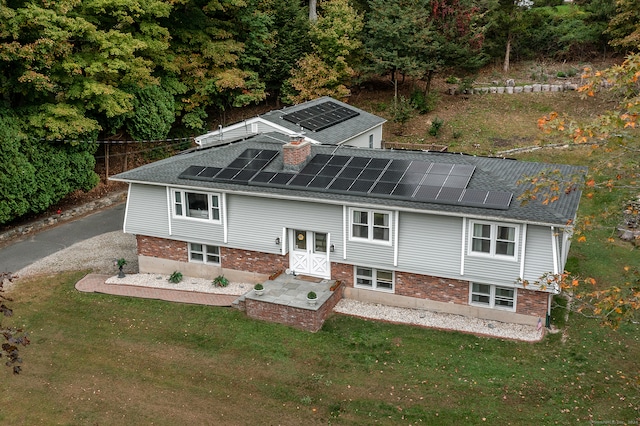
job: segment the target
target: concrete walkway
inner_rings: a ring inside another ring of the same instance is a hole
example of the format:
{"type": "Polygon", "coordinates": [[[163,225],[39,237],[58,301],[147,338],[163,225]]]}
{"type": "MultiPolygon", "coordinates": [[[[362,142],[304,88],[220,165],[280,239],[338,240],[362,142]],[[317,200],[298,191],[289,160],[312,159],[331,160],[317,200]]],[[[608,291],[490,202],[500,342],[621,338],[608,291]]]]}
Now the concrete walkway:
{"type": "Polygon", "coordinates": [[[123,296],[162,300],[166,301],[184,303],[214,306],[231,306],[233,301],[239,296],[190,291],[176,290],[148,287],[120,284],[107,284],[106,281],[112,275],[94,274],[89,274],[76,283],[75,288],[82,292],[91,292],[123,296]]]}

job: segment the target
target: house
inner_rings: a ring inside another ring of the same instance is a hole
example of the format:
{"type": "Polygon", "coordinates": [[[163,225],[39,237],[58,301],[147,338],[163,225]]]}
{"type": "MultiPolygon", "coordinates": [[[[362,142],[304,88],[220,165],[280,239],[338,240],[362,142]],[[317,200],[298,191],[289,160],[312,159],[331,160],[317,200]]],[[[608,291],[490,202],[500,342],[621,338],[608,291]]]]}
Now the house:
{"type": "Polygon", "coordinates": [[[195,138],[197,144],[202,147],[235,141],[263,133],[276,132],[289,136],[303,135],[305,139],[316,144],[325,144],[375,148],[381,148],[382,136],[382,127],[386,120],[370,113],[329,97],[322,97],[317,99],[279,110],[275,110],[247,120],[210,132],[195,138]]]}
{"type": "Polygon", "coordinates": [[[260,282],[279,270],[343,282],[343,297],[402,307],[411,307],[501,321],[534,325],[548,316],[555,286],[522,285],[522,281],[534,282],[546,273],[563,273],[580,196],[578,189],[561,194],[557,201],[545,205],[538,201],[523,204],[517,200],[525,188],[515,183],[520,177],[552,169],[569,176],[584,171],[576,167],[446,153],[383,150],[311,143],[308,139],[275,132],[254,135],[237,142],[194,151],[121,173],[111,179],[129,183],[124,232],[137,235],[140,272],[169,274],[177,269],[186,275],[211,278],[223,274],[233,281],[260,282]]]}

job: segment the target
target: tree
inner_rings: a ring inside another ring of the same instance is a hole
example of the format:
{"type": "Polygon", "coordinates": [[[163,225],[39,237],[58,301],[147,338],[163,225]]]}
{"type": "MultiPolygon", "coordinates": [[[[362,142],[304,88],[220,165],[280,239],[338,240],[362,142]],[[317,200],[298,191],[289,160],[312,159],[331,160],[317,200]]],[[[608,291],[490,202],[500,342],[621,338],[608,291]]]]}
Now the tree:
{"type": "Polygon", "coordinates": [[[11,326],[7,327],[2,324],[2,317],[11,317],[14,311],[3,302],[11,300],[3,295],[5,283],[11,283],[17,276],[3,271],[0,275],[0,333],[3,336],[4,342],[0,347],[0,357],[4,356],[7,360],[4,364],[12,368],[13,374],[19,374],[21,370],[21,366],[22,360],[20,356],[20,347],[28,346],[30,342],[27,335],[22,329],[11,326]]]}
{"type": "Polygon", "coordinates": [[[252,69],[258,73],[266,86],[265,90],[279,102],[283,87],[292,74],[292,70],[296,68],[299,60],[312,51],[311,43],[308,36],[310,24],[305,8],[300,6],[299,2],[287,0],[265,0],[263,4],[263,12],[268,18],[268,36],[264,43],[250,53],[261,61],[252,69]]]}
{"type": "Polygon", "coordinates": [[[615,47],[632,51],[637,50],[640,46],[640,0],[616,0],[616,12],[609,24],[607,32],[612,38],[610,44],[615,47]]]}
{"type": "Polygon", "coordinates": [[[492,38],[496,40],[504,40],[503,48],[504,50],[503,70],[505,73],[509,71],[513,44],[518,37],[526,33],[527,28],[524,22],[524,14],[528,3],[520,0],[497,0],[494,4],[494,6],[490,12],[489,23],[492,38]]]}
{"type": "Polygon", "coordinates": [[[398,80],[401,75],[420,77],[426,74],[428,70],[437,68],[442,63],[437,53],[439,47],[430,17],[428,1],[424,0],[415,1],[403,0],[369,0],[370,9],[366,21],[366,38],[365,45],[367,58],[369,62],[366,68],[371,72],[377,75],[388,75],[394,87],[394,99],[397,99],[398,80]]]}
{"type": "Polygon", "coordinates": [[[294,93],[288,94],[287,100],[296,103],[316,98],[320,96],[332,96],[338,98],[346,98],[350,93],[347,85],[355,73],[352,64],[358,56],[362,44],[360,37],[363,26],[362,17],[349,5],[348,0],[327,0],[320,4],[320,14],[316,21],[311,27],[309,34],[313,48],[313,53],[307,54],[297,62],[298,67],[292,71],[292,76],[288,81],[294,93]]]}
{"type": "MultiPolygon", "coordinates": [[[[585,70],[586,83],[579,89],[584,97],[593,97],[604,92],[618,100],[617,108],[602,114],[591,122],[581,123],[568,116],[552,113],[540,119],[538,123],[540,128],[547,133],[556,132],[566,136],[575,144],[591,147],[593,157],[601,151],[608,154],[603,163],[594,167],[583,185],[589,198],[595,190],[614,191],[625,191],[631,196],[639,191],[640,163],[640,139],[638,135],[638,120],[640,116],[640,54],[630,54],[622,64],[613,66],[603,71],[585,70]],[[615,163],[611,159],[613,153],[617,153],[615,163]]],[[[620,283],[597,287],[596,282],[592,277],[580,278],[567,273],[544,277],[541,282],[554,284],[569,294],[574,302],[575,309],[598,317],[611,326],[617,327],[621,322],[637,318],[640,308],[640,272],[636,265],[624,266],[626,279],[620,283]]],[[[566,191],[567,181],[559,177],[530,176],[526,182],[536,188],[545,188],[545,197],[552,203],[558,191],[566,191]]],[[[536,192],[527,192],[528,199],[536,198],[536,192]]],[[[576,239],[579,243],[587,240],[582,234],[576,239]]]]}

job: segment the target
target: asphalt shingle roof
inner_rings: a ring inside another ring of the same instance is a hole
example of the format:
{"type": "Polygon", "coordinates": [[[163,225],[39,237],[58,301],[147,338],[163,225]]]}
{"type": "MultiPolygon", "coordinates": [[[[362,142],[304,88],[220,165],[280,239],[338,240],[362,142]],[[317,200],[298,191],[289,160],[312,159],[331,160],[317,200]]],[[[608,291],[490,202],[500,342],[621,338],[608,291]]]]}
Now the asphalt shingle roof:
{"type": "Polygon", "coordinates": [[[515,193],[507,210],[402,200],[310,190],[191,180],[178,177],[190,166],[226,167],[246,149],[267,149],[281,151],[264,171],[282,172],[283,166],[282,145],[288,142],[288,137],[279,133],[268,133],[259,135],[233,144],[200,150],[176,156],[112,176],[112,180],[165,185],[176,185],[213,190],[231,191],[241,193],[260,193],[320,201],[371,205],[386,208],[403,208],[443,214],[476,217],[498,220],[510,220],[562,226],[573,220],[578,207],[581,192],[577,189],[560,195],[557,201],[543,205],[541,199],[523,204],[516,198],[526,190],[525,185],[518,185],[517,181],[524,176],[530,176],[546,170],[558,170],[564,177],[585,173],[585,168],[574,166],[520,161],[498,158],[478,157],[461,154],[338,147],[330,145],[311,145],[312,154],[331,154],[362,157],[414,160],[437,163],[474,165],[475,170],[466,188],[493,191],[506,191],[515,193]]]}
{"type": "Polygon", "coordinates": [[[274,110],[261,115],[258,117],[298,133],[303,133],[309,138],[320,142],[324,144],[338,145],[387,121],[382,118],[337,100],[330,97],[322,97],[304,103],[285,108],[281,110],[274,110]],[[329,101],[359,113],[358,115],[354,117],[322,130],[316,131],[301,128],[301,127],[282,118],[285,115],[320,104],[329,101]]]}

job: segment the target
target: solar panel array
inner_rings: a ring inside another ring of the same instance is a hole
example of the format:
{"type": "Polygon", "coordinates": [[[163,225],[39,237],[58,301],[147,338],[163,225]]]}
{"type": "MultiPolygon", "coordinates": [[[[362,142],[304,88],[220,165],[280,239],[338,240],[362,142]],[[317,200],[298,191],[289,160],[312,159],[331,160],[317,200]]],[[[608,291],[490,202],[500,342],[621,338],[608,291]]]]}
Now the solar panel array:
{"type": "Polygon", "coordinates": [[[313,131],[320,131],[360,115],[358,111],[340,105],[332,101],[326,101],[319,104],[308,107],[282,116],[283,119],[292,123],[300,126],[305,129],[313,131]]]}
{"type": "Polygon", "coordinates": [[[178,177],[187,179],[314,191],[421,202],[457,205],[498,209],[508,209],[513,196],[512,192],[469,189],[467,186],[475,170],[475,165],[438,163],[420,161],[320,154],[314,156],[300,172],[284,172],[264,171],[265,167],[278,155],[278,151],[268,150],[247,149],[226,168],[194,166],[190,166],[178,177]]]}

